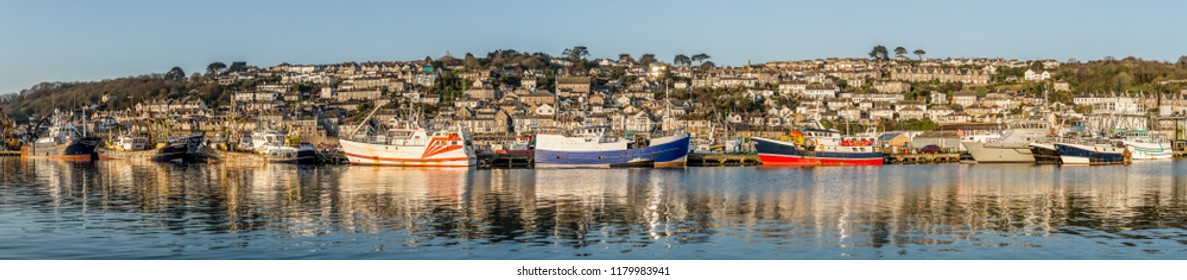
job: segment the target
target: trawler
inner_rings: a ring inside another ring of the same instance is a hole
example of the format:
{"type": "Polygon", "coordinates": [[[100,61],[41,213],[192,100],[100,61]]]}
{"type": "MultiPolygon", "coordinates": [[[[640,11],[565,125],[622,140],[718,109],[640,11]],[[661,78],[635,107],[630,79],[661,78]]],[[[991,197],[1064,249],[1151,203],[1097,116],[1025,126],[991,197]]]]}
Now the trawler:
{"type": "Polygon", "coordinates": [[[1028,146],[1035,159],[1035,164],[1061,164],[1062,162],[1059,152],[1055,145],[1055,141],[1045,141],[1029,143],[1028,146]]]}
{"type": "Polygon", "coordinates": [[[437,131],[431,132],[413,123],[396,121],[392,128],[370,135],[354,137],[350,140],[340,139],[341,146],[350,163],[360,165],[380,165],[414,167],[465,167],[474,166],[477,162],[477,157],[473,148],[468,134],[458,129],[454,131],[437,131]]]}
{"type": "Polygon", "coordinates": [[[118,138],[104,146],[97,149],[99,159],[114,159],[148,161],[169,161],[190,159],[196,157],[205,136],[197,135],[178,137],[169,137],[167,141],[156,143],[152,142],[149,137],[141,135],[125,135],[118,138]]]}
{"type": "Polygon", "coordinates": [[[276,130],[265,129],[254,131],[248,135],[241,135],[236,142],[222,143],[215,145],[212,154],[220,160],[231,161],[266,162],[273,163],[310,163],[317,160],[316,150],[310,143],[291,141],[286,134],[276,130]]]}
{"type": "Polygon", "coordinates": [[[973,140],[960,142],[977,163],[1034,163],[1036,160],[1030,144],[1048,137],[1052,133],[1050,123],[1040,121],[1021,121],[1007,124],[1007,128],[999,136],[986,138],[981,141],[973,140]]]}
{"type": "Polygon", "coordinates": [[[1120,143],[1111,143],[1098,139],[1088,139],[1072,140],[1057,141],[1054,145],[1060,156],[1062,164],[1067,165],[1092,165],[1115,164],[1127,164],[1131,162],[1131,153],[1120,143]]]}
{"type": "Polygon", "coordinates": [[[535,163],[537,167],[551,167],[555,168],[580,167],[606,168],[611,167],[683,167],[690,148],[689,134],[679,132],[666,136],[658,137],[638,138],[616,137],[608,135],[609,128],[604,126],[591,126],[578,129],[572,133],[542,133],[537,135],[536,140],[535,163]]]}
{"type": "Polygon", "coordinates": [[[393,118],[387,122],[388,130],[381,130],[382,124],[378,124],[373,127],[368,125],[370,118],[383,106],[376,106],[348,136],[349,138],[339,140],[342,149],[350,164],[361,165],[377,165],[411,167],[468,167],[477,165],[477,156],[469,135],[459,127],[451,130],[431,131],[424,129],[417,120],[423,119],[418,114],[405,119],[393,118]],[[359,134],[359,129],[368,128],[368,133],[359,134]]]}
{"type": "Polygon", "coordinates": [[[198,156],[205,137],[202,133],[185,136],[169,136],[169,126],[164,119],[157,122],[139,123],[123,129],[121,133],[112,133],[112,136],[120,135],[103,143],[96,149],[99,159],[104,160],[115,159],[145,161],[168,161],[192,159],[198,156]]]}
{"type": "Polygon", "coordinates": [[[1121,142],[1130,153],[1133,160],[1168,160],[1172,159],[1173,155],[1172,147],[1170,142],[1161,139],[1152,134],[1148,131],[1144,130],[1133,130],[1123,134],[1121,142]]]}
{"type": "Polygon", "coordinates": [[[74,160],[92,160],[95,156],[95,149],[100,142],[99,138],[88,135],[86,129],[77,127],[72,124],[67,116],[55,111],[53,118],[49,120],[43,118],[38,127],[48,121],[50,125],[46,134],[32,142],[24,144],[21,149],[21,158],[44,158],[74,160]]]}
{"type": "Polygon", "coordinates": [[[882,165],[884,161],[883,153],[875,150],[877,139],[873,137],[844,136],[836,130],[813,128],[806,128],[794,132],[786,139],[777,140],[759,137],[752,137],[755,143],[755,147],[764,166],[802,166],[825,165],[882,165]]]}

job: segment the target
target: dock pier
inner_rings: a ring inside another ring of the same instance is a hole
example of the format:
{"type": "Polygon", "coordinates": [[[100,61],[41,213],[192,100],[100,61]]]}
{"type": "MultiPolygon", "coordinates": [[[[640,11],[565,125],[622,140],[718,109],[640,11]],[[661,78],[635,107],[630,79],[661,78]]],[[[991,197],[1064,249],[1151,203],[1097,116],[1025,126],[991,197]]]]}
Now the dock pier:
{"type": "Polygon", "coordinates": [[[758,166],[762,164],[758,155],[752,154],[689,154],[686,160],[686,166],[758,166]]]}
{"type": "Polygon", "coordinates": [[[961,157],[959,153],[920,153],[916,154],[885,154],[885,164],[926,164],[949,163],[958,163],[961,161],[961,157]]]}
{"type": "Polygon", "coordinates": [[[478,167],[484,169],[492,169],[496,168],[501,169],[526,168],[534,168],[534,154],[481,154],[477,156],[479,162],[478,167]]]}

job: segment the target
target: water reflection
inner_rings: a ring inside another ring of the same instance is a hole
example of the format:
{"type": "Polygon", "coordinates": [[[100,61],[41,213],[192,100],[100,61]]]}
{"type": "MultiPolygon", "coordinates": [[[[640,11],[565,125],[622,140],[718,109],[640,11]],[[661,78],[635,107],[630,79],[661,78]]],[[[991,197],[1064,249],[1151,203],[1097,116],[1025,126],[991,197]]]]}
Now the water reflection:
{"type": "Polygon", "coordinates": [[[0,241],[0,258],[484,258],[488,259],[591,258],[1086,258],[1185,258],[1187,239],[1184,180],[1178,176],[1187,166],[1184,162],[1143,163],[1125,166],[1075,167],[1016,165],[930,165],[836,168],[729,168],[574,170],[403,169],[390,167],[135,163],[116,161],[85,163],[0,159],[0,241]]]}

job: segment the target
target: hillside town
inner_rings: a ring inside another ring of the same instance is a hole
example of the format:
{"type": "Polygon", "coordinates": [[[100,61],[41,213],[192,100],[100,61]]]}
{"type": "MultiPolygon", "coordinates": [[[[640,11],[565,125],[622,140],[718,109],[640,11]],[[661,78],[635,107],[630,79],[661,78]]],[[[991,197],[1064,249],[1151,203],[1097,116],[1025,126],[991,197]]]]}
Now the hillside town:
{"type": "MultiPolygon", "coordinates": [[[[687,132],[697,150],[747,150],[744,137],[781,135],[796,129],[821,125],[851,133],[874,131],[918,137],[950,137],[954,134],[920,132],[971,129],[965,124],[997,124],[1029,119],[1043,119],[1059,130],[1141,129],[1177,138],[1187,112],[1187,89],[1176,92],[1085,92],[1056,75],[1062,63],[1055,60],[1024,61],[1009,59],[932,58],[897,56],[893,58],[831,58],[718,67],[708,60],[709,55],[677,56],[671,63],[622,55],[617,59],[587,59],[584,46],[565,51],[567,57],[519,54],[523,59],[501,63],[448,56],[414,61],[347,63],[320,65],[284,64],[259,68],[237,61],[233,70],[214,62],[203,78],[218,82],[224,97],[208,102],[195,90],[171,97],[136,100],[127,109],[101,105],[123,97],[104,94],[90,111],[80,110],[98,132],[117,126],[166,119],[173,131],[198,131],[217,136],[231,130],[280,129],[314,143],[334,143],[359,129],[364,118],[380,121],[414,118],[422,125],[437,131],[457,127],[471,134],[477,145],[497,145],[545,130],[572,131],[582,127],[602,126],[619,135],[681,130],[687,132]]],[[[958,148],[954,139],[943,148],[958,148]]],[[[918,143],[946,143],[911,139],[918,143]]]]}

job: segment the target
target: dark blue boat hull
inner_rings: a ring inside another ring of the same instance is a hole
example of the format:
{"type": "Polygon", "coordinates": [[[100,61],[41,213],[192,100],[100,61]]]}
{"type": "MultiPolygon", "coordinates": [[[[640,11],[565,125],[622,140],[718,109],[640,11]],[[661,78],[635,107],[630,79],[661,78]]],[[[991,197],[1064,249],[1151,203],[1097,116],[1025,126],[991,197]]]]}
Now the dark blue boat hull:
{"type": "Polygon", "coordinates": [[[682,163],[688,154],[690,141],[686,136],[668,143],[642,148],[608,151],[559,151],[536,149],[535,154],[535,164],[539,167],[620,167],[652,165],[661,165],[667,163],[682,163]]]}
{"type": "Polygon", "coordinates": [[[1055,144],[1056,149],[1064,164],[1122,164],[1127,162],[1125,155],[1120,152],[1101,152],[1092,150],[1088,150],[1074,146],[1061,144],[1055,144]],[[1080,160],[1068,160],[1071,159],[1082,159],[1080,160]]]}

